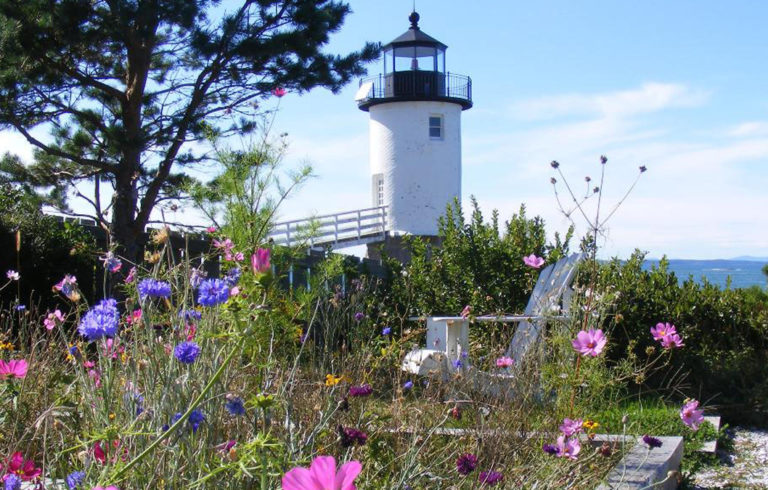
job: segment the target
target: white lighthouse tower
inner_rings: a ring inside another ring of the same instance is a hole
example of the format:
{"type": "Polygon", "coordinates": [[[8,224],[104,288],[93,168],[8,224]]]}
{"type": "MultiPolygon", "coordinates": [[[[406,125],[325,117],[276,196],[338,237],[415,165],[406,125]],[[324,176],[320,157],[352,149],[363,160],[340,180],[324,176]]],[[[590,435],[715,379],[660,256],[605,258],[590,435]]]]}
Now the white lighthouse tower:
{"type": "MultiPolygon", "coordinates": [[[[447,72],[445,59],[446,45],[426,34],[418,27],[419,15],[414,11],[409,18],[411,26],[405,33],[383,47],[383,74],[362,81],[357,100],[360,109],[369,112],[370,162],[373,206],[387,206],[389,236],[385,248],[391,255],[400,256],[400,238],[404,235],[416,235],[433,239],[438,235],[438,218],[445,213],[446,206],[461,195],[461,112],[472,107],[470,77],[447,72]]],[[[373,247],[369,247],[369,257],[378,255],[373,247]]]]}

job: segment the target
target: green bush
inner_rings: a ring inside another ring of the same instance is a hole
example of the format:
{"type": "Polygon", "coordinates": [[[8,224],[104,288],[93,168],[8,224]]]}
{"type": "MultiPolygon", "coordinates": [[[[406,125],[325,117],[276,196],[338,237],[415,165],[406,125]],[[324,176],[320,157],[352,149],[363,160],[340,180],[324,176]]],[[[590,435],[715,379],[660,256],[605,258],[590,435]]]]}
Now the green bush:
{"type": "Polygon", "coordinates": [[[680,284],[674,273],[669,272],[666,259],[650,270],[642,269],[645,253],[636,251],[628,261],[613,260],[600,267],[601,284],[610,284],[613,300],[613,318],[610,341],[617,346],[609,351],[613,358],[636,356],[641,359],[648,357],[661,346],[650,335],[650,328],[660,322],[674,323],[686,346],[670,352],[667,367],[662,374],[646,380],[636,380],[651,389],[664,388],[674,376],[687,375],[685,382],[691,387],[686,392],[696,394],[698,399],[715,406],[732,421],[765,423],[768,408],[764,405],[768,396],[768,294],[759,288],[739,289],[722,289],[707,282],[699,284],[689,277],[680,284]]]}
{"type": "Polygon", "coordinates": [[[0,304],[9,304],[17,300],[22,303],[38,301],[43,309],[57,305],[60,300],[50,290],[67,273],[76,275],[81,291],[91,300],[99,283],[102,272],[95,250],[95,241],[92,235],[75,223],[60,223],[55,217],[45,215],[41,212],[39,204],[33,197],[7,184],[0,184],[0,251],[0,272],[4,281],[6,270],[19,270],[21,277],[19,283],[0,291],[0,304]],[[21,246],[17,263],[16,236],[17,230],[20,234],[21,246]]]}

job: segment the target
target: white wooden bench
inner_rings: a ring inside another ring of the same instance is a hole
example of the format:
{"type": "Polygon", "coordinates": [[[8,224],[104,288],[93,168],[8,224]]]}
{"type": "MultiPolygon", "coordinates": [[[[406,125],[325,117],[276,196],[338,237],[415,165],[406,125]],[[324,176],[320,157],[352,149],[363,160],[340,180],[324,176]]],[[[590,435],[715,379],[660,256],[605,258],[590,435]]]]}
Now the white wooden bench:
{"type": "MultiPolygon", "coordinates": [[[[512,316],[485,316],[475,317],[474,321],[481,322],[519,323],[505,355],[509,356],[519,365],[539,340],[547,321],[564,321],[568,319],[568,309],[572,294],[571,286],[578,263],[583,260],[584,254],[577,253],[562,259],[542,270],[523,314],[512,316]]],[[[426,348],[413,350],[406,355],[402,364],[402,370],[419,375],[442,375],[445,379],[458,369],[469,369],[469,319],[458,316],[442,316],[444,317],[411,318],[411,320],[426,320],[427,324],[426,348]]],[[[493,375],[494,379],[502,380],[512,376],[511,369],[501,369],[493,375]]]]}

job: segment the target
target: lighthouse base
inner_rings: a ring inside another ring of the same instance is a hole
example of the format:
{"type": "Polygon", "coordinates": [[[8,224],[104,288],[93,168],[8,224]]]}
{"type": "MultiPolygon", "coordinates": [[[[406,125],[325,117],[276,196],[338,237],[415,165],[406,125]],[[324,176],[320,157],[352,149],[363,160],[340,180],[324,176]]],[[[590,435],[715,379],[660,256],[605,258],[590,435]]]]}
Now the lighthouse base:
{"type": "Polygon", "coordinates": [[[397,260],[404,264],[408,264],[411,260],[411,247],[410,242],[416,238],[418,238],[426,242],[429,248],[439,247],[442,241],[441,237],[435,236],[416,236],[412,235],[400,236],[392,236],[388,235],[383,242],[372,243],[367,245],[367,258],[374,260],[382,260],[385,256],[397,260]]]}

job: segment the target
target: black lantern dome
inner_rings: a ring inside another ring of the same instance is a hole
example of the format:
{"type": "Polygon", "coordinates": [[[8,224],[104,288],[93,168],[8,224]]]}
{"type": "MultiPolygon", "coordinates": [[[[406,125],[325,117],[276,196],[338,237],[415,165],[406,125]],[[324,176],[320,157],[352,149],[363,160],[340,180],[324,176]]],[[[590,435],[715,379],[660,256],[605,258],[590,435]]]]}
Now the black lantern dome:
{"type": "Polygon", "coordinates": [[[360,82],[360,90],[356,98],[360,109],[367,111],[370,106],[386,102],[422,100],[429,101],[446,101],[460,104],[464,110],[472,107],[471,92],[471,79],[467,76],[448,73],[446,69],[445,58],[446,45],[423,32],[418,26],[419,14],[415,11],[408,17],[411,25],[407,31],[383,47],[384,73],[360,82]]]}

